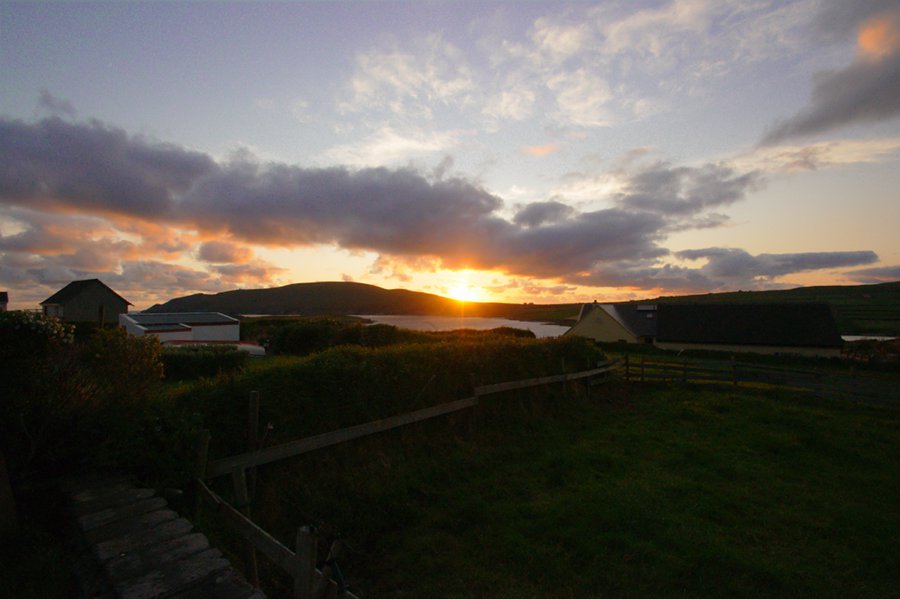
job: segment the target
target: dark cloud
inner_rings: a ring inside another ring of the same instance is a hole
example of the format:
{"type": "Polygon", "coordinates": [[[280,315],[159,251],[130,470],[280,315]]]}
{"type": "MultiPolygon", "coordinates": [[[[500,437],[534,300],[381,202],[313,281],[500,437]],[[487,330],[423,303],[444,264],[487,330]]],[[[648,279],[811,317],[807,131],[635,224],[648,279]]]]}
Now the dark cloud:
{"type": "Polygon", "coordinates": [[[900,265],[879,267],[855,270],[844,273],[849,280],[859,283],[866,284],[874,284],[887,282],[900,281],[900,265]]]}
{"type": "Polygon", "coordinates": [[[74,117],[76,113],[74,106],[69,101],[55,96],[45,89],[40,92],[38,99],[38,107],[47,113],[53,116],[65,116],[74,117]]]}
{"type": "Polygon", "coordinates": [[[843,69],[822,74],[815,81],[810,105],[795,116],[776,125],[763,139],[763,145],[779,143],[792,138],[828,132],[843,126],[860,123],[874,123],[900,116],[900,54],[896,53],[880,61],[859,61],[843,69]]]}
{"type": "Polygon", "coordinates": [[[555,279],[563,292],[575,284],[690,290],[717,289],[736,283],[762,284],[779,276],[816,269],[870,264],[878,258],[871,252],[841,252],[752,256],[741,250],[713,248],[679,253],[678,258],[708,260],[701,268],[658,265],[670,252],[660,244],[674,231],[722,225],[728,218],[711,210],[739,201],[763,182],[756,172],[742,173],[721,164],[681,167],[659,162],[633,172],[619,171],[624,190],[612,199],[612,207],[582,213],[554,199],[521,208],[511,221],[501,217],[503,201],[474,183],[446,175],[449,162],[430,177],[411,169],[310,168],[257,161],[248,153],[220,163],[205,154],[136,137],[98,122],[75,124],[52,118],[31,124],[0,118],[0,213],[20,225],[0,240],[0,284],[22,281],[21,273],[46,286],[95,275],[124,289],[176,294],[272,283],[281,270],[254,258],[246,244],[286,247],[322,244],[377,253],[380,257],[374,268],[402,279],[412,272],[440,268],[497,270],[517,277],[555,279]],[[204,272],[160,261],[196,256],[210,265],[204,272]]]}
{"type": "Polygon", "coordinates": [[[702,267],[701,271],[712,279],[726,281],[733,279],[751,281],[757,279],[772,279],[780,276],[815,270],[840,268],[874,263],[878,261],[878,256],[872,251],[815,252],[774,254],[761,254],[754,256],[744,250],[731,248],[706,248],[676,252],[676,257],[689,260],[706,259],[708,263],[702,267]]]}
{"type": "Polygon", "coordinates": [[[758,172],[740,173],[729,167],[710,163],[699,167],[673,167],[670,163],[659,162],[641,170],[630,178],[626,186],[616,199],[619,205],[629,209],[650,211],[673,216],[690,216],[708,209],[729,205],[744,198],[748,192],[759,188],[764,181],[758,172]]]}
{"type": "Polygon", "coordinates": [[[573,215],[575,211],[571,206],[557,201],[548,201],[546,202],[536,202],[528,205],[517,212],[514,218],[514,222],[519,225],[529,227],[534,227],[542,225],[546,223],[553,223],[561,221],[573,215]]]}
{"type": "Polygon", "coordinates": [[[761,143],[767,145],[783,142],[788,139],[828,132],[844,126],[880,122],[900,116],[900,42],[900,6],[895,2],[870,1],[866,2],[838,2],[828,3],[818,19],[818,29],[827,34],[841,35],[845,40],[848,35],[856,35],[860,44],[859,55],[854,62],[844,68],[820,73],[814,79],[810,104],[797,114],[776,124],[764,137],[761,143]]]}
{"type": "Polygon", "coordinates": [[[248,248],[239,246],[226,241],[210,241],[202,244],[198,251],[198,257],[205,262],[219,264],[243,264],[248,262],[253,256],[253,252],[248,248]]]}
{"type": "Polygon", "coordinates": [[[0,117],[0,156],[4,157],[0,171],[0,203],[34,208],[59,207],[80,211],[135,215],[150,218],[165,217],[173,212],[175,194],[186,191],[198,176],[214,169],[216,164],[206,155],[188,151],[176,146],[150,142],[129,136],[122,130],[109,127],[97,121],[86,124],[72,124],[53,117],[31,124],[0,117]]]}
{"type": "Polygon", "coordinates": [[[707,263],[699,267],[692,267],[673,265],[657,265],[648,261],[622,261],[605,265],[591,273],[577,278],[583,284],[614,287],[630,287],[638,289],[663,289],[667,291],[684,293],[736,289],[761,289],[784,286],[775,282],[778,277],[821,269],[834,269],[873,263],[878,261],[877,255],[870,251],[853,252],[819,252],[752,255],[744,250],[729,248],[706,248],[676,252],[674,256],[686,260],[706,259],[707,263]]]}

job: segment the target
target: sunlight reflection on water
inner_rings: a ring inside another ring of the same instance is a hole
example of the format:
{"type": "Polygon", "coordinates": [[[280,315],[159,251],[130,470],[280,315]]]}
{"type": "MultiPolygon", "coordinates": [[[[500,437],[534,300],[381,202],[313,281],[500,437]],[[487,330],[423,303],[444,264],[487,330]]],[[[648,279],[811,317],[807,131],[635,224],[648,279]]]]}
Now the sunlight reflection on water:
{"type": "Polygon", "coordinates": [[[508,327],[531,330],[539,338],[559,336],[568,330],[568,326],[537,322],[511,320],[500,318],[436,316],[392,315],[359,315],[376,323],[396,326],[400,328],[423,331],[446,331],[462,329],[487,330],[502,327],[508,327]]]}

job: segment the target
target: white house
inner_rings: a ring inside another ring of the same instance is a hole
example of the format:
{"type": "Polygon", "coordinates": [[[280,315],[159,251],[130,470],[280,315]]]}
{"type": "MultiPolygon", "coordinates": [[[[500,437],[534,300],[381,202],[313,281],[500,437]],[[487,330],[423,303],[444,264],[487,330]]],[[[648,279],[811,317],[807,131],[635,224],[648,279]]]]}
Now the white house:
{"type": "Polygon", "coordinates": [[[220,313],[208,312],[195,312],[191,313],[139,313],[119,315],[119,324],[126,329],[129,334],[137,336],[156,335],[162,343],[177,342],[238,342],[240,338],[240,322],[236,319],[220,313]]]}

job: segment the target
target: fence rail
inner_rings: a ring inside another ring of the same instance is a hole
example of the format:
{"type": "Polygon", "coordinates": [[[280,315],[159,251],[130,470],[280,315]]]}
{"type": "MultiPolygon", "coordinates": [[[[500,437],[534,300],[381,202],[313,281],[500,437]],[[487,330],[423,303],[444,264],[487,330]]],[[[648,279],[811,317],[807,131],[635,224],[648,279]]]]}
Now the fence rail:
{"type": "MultiPolygon", "coordinates": [[[[197,496],[212,504],[223,521],[244,538],[248,545],[248,562],[255,575],[255,550],[260,552],[294,579],[294,597],[301,599],[335,596],[356,599],[342,584],[330,579],[337,566],[326,566],[326,573],[316,569],[316,536],[308,526],[298,529],[295,552],[291,550],[253,522],[249,515],[248,479],[253,480],[253,469],[259,466],[353,440],[468,409],[478,412],[483,396],[540,386],[577,381],[593,384],[602,381],[601,375],[616,374],[630,382],[650,382],[731,385],[749,384],[755,387],[789,389],[812,393],[820,397],[833,397],[900,406],[900,390],[896,384],[814,371],[744,363],[631,358],[626,356],[585,371],[477,386],[473,396],[263,449],[258,447],[259,397],[257,392],[251,392],[248,439],[251,451],[211,461],[207,461],[209,436],[205,430],[198,448],[196,470],[197,496]],[[231,475],[236,505],[229,504],[207,486],[205,480],[231,475]]],[[[333,546],[329,556],[337,556],[338,550],[333,546]]]]}
{"type": "MultiPolygon", "coordinates": [[[[224,523],[245,539],[248,546],[248,562],[255,578],[256,561],[255,550],[263,554],[294,580],[294,597],[301,599],[313,598],[318,599],[331,593],[349,599],[358,599],[331,578],[330,572],[324,573],[315,569],[316,540],[309,526],[298,529],[296,551],[292,551],[252,521],[249,515],[250,494],[247,481],[253,479],[253,469],[264,464],[301,455],[316,450],[468,409],[478,409],[482,397],[487,395],[545,385],[586,379],[621,370],[622,360],[613,360],[586,371],[481,386],[475,387],[473,396],[370,422],[266,448],[257,448],[259,397],[257,392],[251,392],[249,418],[249,436],[251,451],[208,462],[209,433],[204,430],[197,451],[196,478],[196,495],[211,504],[224,523]],[[209,488],[205,480],[231,475],[236,505],[231,505],[209,488]]],[[[339,551],[333,546],[329,556],[333,558],[339,551]]],[[[328,566],[333,572],[336,566],[328,566]]]]}
{"type": "Polygon", "coordinates": [[[745,384],[761,387],[789,389],[812,394],[818,397],[840,399],[900,407],[900,386],[895,382],[837,373],[764,364],[756,364],[741,362],[725,362],[670,360],[655,357],[634,359],[626,357],[623,364],[623,373],[626,380],[640,382],[711,384],[730,383],[735,386],[745,384]]]}

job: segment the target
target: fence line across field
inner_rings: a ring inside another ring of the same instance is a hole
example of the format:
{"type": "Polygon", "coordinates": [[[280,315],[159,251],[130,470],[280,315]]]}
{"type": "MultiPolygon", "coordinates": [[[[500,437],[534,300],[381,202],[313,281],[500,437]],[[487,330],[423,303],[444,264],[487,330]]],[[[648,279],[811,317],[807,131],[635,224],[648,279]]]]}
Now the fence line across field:
{"type": "MultiPolygon", "coordinates": [[[[603,375],[618,374],[626,381],[737,386],[741,383],[813,393],[817,396],[867,401],[895,407],[900,406],[900,391],[893,384],[788,367],[731,362],[667,360],[658,357],[634,359],[626,355],[584,371],[476,386],[472,396],[266,448],[259,448],[259,392],[251,392],[249,418],[248,452],[208,461],[209,431],[202,431],[197,453],[196,474],[196,497],[211,503],[224,522],[244,538],[247,544],[247,560],[250,576],[256,585],[256,551],[260,552],[294,579],[294,597],[301,599],[320,599],[328,595],[356,599],[342,584],[331,579],[332,573],[340,571],[335,565],[326,566],[324,573],[316,569],[316,535],[310,527],[300,527],[296,539],[296,550],[292,551],[252,521],[249,508],[256,467],[368,436],[469,409],[473,410],[474,422],[480,421],[482,398],[488,395],[541,386],[579,381],[592,385],[607,380],[603,375]],[[206,481],[223,476],[231,476],[235,505],[229,504],[207,486],[206,481]]],[[[327,564],[334,564],[339,548],[333,544],[327,564]]]]}
{"type": "MultiPolygon", "coordinates": [[[[355,599],[354,595],[329,578],[329,573],[323,573],[315,569],[316,540],[314,531],[308,527],[301,527],[297,532],[297,550],[293,552],[252,521],[249,511],[250,497],[248,482],[254,480],[256,467],[338,444],[468,409],[478,409],[481,397],[507,391],[587,379],[620,370],[623,360],[612,360],[585,371],[474,387],[474,396],[439,404],[418,410],[262,449],[254,446],[258,443],[259,409],[259,392],[251,392],[249,415],[249,445],[252,451],[208,462],[209,431],[202,431],[197,453],[195,492],[198,500],[203,499],[212,504],[223,522],[244,538],[247,545],[247,561],[251,577],[256,585],[256,551],[261,552],[294,580],[294,597],[300,599],[325,597],[330,592],[342,598],[355,599]],[[206,480],[231,475],[235,505],[229,504],[206,485],[206,480]]],[[[337,554],[337,548],[333,546],[331,553],[337,554]]]]}

